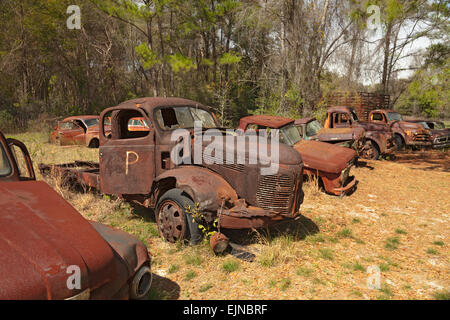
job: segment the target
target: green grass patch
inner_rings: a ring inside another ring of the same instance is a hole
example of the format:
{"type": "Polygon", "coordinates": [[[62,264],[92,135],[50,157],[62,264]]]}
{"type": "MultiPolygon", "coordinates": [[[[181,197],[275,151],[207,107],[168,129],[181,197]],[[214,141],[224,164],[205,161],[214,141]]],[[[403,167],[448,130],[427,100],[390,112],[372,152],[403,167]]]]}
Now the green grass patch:
{"type": "Polygon", "coordinates": [[[201,265],[203,261],[201,257],[196,253],[194,252],[193,252],[186,254],[184,257],[185,263],[189,265],[199,266],[201,265]]]}
{"type": "Polygon", "coordinates": [[[439,253],[438,251],[433,248],[428,248],[430,249],[427,249],[426,253],[432,255],[438,255],[439,253]]]}
{"type": "Polygon", "coordinates": [[[308,236],[305,240],[310,243],[314,244],[318,243],[322,243],[326,241],[325,240],[322,234],[318,233],[313,235],[308,236]]]}
{"type": "Polygon", "coordinates": [[[280,281],[280,289],[283,291],[287,290],[291,285],[291,280],[289,278],[285,278],[280,281]]]}
{"type": "Polygon", "coordinates": [[[433,294],[433,298],[436,300],[450,300],[450,291],[438,291],[440,292],[436,292],[433,294]]]}
{"type": "Polygon", "coordinates": [[[337,233],[338,237],[343,238],[353,238],[353,235],[352,230],[349,229],[349,228],[345,228],[341,230],[337,233]]]}
{"type": "Polygon", "coordinates": [[[237,271],[239,267],[239,263],[236,260],[230,259],[223,263],[222,267],[225,272],[229,273],[237,271]]]}
{"type": "Polygon", "coordinates": [[[433,244],[439,246],[444,246],[444,242],[442,241],[434,241],[433,244]]]}
{"type": "Polygon", "coordinates": [[[353,224],[359,223],[362,221],[358,218],[353,218],[352,221],[353,224]]]}
{"type": "Polygon", "coordinates": [[[152,286],[150,289],[148,296],[148,300],[167,300],[170,298],[170,294],[166,291],[152,286]]]}
{"type": "Polygon", "coordinates": [[[187,272],[185,276],[185,280],[188,281],[189,281],[196,277],[197,276],[195,272],[191,270],[187,272]]]}
{"type": "Polygon", "coordinates": [[[199,291],[201,292],[205,292],[209,290],[213,287],[213,285],[208,283],[209,284],[205,284],[200,287],[199,291]]]}
{"type": "Polygon", "coordinates": [[[333,250],[332,250],[328,248],[322,248],[324,249],[319,249],[320,257],[326,260],[332,260],[334,259],[334,255],[333,250]]]}
{"type": "Polygon", "coordinates": [[[169,275],[170,274],[175,273],[179,270],[179,266],[177,265],[171,265],[168,270],[169,275]]]}
{"type": "Polygon", "coordinates": [[[299,267],[296,272],[296,274],[300,276],[309,277],[313,271],[312,269],[303,267],[299,267]]]}
{"type": "Polygon", "coordinates": [[[391,237],[386,240],[385,248],[388,250],[395,250],[397,249],[399,244],[400,244],[400,241],[398,237],[391,237]]]}
{"type": "Polygon", "coordinates": [[[397,234],[406,235],[407,233],[405,230],[401,229],[396,229],[395,231],[397,234]]]}

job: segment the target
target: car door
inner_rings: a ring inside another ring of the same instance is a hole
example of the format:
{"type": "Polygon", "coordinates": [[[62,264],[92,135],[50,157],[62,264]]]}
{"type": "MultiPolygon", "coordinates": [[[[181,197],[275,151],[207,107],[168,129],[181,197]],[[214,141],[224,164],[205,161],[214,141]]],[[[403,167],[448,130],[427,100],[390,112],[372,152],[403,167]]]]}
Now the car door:
{"type": "Polygon", "coordinates": [[[61,143],[61,145],[69,145],[80,144],[80,141],[79,136],[84,134],[84,129],[77,125],[74,121],[70,120],[71,121],[63,121],[60,126],[59,134],[59,138],[61,143]]]}
{"type": "Polygon", "coordinates": [[[154,128],[150,124],[150,130],[146,131],[134,131],[130,130],[129,123],[130,119],[137,116],[141,117],[146,116],[144,111],[135,109],[127,109],[123,110],[118,109],[112,120],[111,135],[101,134],[100,157],[100,188],[103,193],[116,195],[127,194],[149,194],[155,174],[155,155],[154,128]]]}

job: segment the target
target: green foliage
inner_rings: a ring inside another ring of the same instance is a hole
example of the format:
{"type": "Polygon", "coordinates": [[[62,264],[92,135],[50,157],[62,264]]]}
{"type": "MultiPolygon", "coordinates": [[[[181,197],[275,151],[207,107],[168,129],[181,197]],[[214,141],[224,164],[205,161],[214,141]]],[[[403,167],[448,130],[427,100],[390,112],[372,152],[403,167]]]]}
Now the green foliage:
{"type": "Polygon", "coordinates": [[[184,56],[180,53],[176,53],[176,54],[168,56],[167,60],[169,64],[175,73],[177,73],[181,71],[189,71],[195,68],[195,64],[193,60],[188,57],[184,56]]]}
{"type": "Polygon", "coordinates": [[[223,263],[222,267],[225,272],[230,273],[237,271],[239,267],[239,263],[236,260],[232,259],[228,259],[223,263]]]}
{"type": "Polygon", "coordinates": [[[221,58],[219,60],[219,64],[224,65],[229,65],[238,64],[242,59],[242,57],[238,54],[232,52],[228,52],[224,54],[223,54],[221,58]]]}
{"type": "Polygon", "coordinates": [[[138,55],[140,56],[141,60],[140,60],[144,68],[148,70],[152,68],[156,65],[160,63],[160,60],[158,59],[158,55],[150,49],[148,45],[145,43],[141,43],[143,44],[138,45],[135,49],[138,55]]]}

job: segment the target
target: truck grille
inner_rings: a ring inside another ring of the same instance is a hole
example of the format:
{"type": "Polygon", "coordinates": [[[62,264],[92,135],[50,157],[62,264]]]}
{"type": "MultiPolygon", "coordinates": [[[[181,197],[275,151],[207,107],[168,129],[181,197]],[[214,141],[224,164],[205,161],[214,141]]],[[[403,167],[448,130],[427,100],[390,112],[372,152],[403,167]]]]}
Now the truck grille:
{"type": "Polygon", "coordinates": [[[420,133],[416,135],[415,135],[413,139],[415,141],[429,141],[431,140],[431,136],[428,134],[424,133],[420,133]]]}
{"type": "Polygon", "coordinates": [[[266,176],[262,176],[258,186],[257,193],[256,192],[257,205],[267,210],[272,210],[286,214],[288,213],[295,194],[295,178],[287,175],[268,175],[266,176]]]}

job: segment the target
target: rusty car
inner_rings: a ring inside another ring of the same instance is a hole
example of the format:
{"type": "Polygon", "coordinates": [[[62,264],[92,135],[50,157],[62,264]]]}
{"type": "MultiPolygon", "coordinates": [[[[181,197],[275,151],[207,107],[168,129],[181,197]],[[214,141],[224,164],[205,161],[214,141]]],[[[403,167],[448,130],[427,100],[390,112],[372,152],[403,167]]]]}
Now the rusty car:
{"type": "Polygon", "coordinates": [[[378,109],[376,110],[372,110],[369,114],[369,121],[373,123],[379,123],[386,124],[390,127],[394,134],[394,141],[398,151],[406,147],[411,147],[415,148],[420,147],[433,147],[433,140],[431,131],[419,123],[404,121],[402,115],[393,110],[387,109],[378,109]]]}
{"type": "Polygon", "coordinates": [[[91,148],[99,148],[99,116],[93,115],[86,115],[84,116],[74,116],[66,118],[62,121],[59,121],[57,125],[53,129],[50,135],[50,141],[62,146],[69,145],[82,145],[91,148]]]}
{"type": "Polygon", "coordinates": [[[353,128],[325,128],[318,122],[316,118],[304,118],[295,120],[295,124],[299,129],[300,134],[304,140],[313,140],[320,141],[354,149],[357,152],[358,156],[364,156],[365,148],[365,130],[359,127],[353,128]]]}
{"type": "Polygon", "coordinates": [[[37,181],[31,160],[27,149],[23,143],[14,139],[6,139],[0,131],[0,300],[45,300],[130,299],[142,299],[146,297],[151,287],[152,277],[150,266],[150,256],[144,244],[133,236],[97,222],[87,220],[45,182],[37,181]]]}
{"type": "Polygon", "coordinates": [[[324,126],[326,128],[355,128],[359,127],[365,130],[366,147],[363,158],[377,160],[383,155],[390,155],[396,150],[393,133],[390,127],[386,124],[361,121],[354,108],[346,106],[336,106],[334,107],[330,107],[327,112],[327,117],[324,126]]]}
{"type": "Polygon", "coordinates": [[[130,131],[149,131],[149,127],[144,118],[140,117],[136,118],[133,118],[129,120],[129,122],[128,126],[130,131]]]}
{"type": "MultiPolygon", "coordinates": [[[[154,211],[159,232],[162,237],[169,242],[189,239],[192,245],[198,243],[203,235],[199,229],[199,219],[206,224],[225,229],[256,229],[284,220],[296,218],[299,214],[299,208],[304,196],[302,188],[303,176],[303,166],[301,156],[291,148],[281,144],[278,173],[267,175],[261,174],[261,168],[270,164],[270,159],[265,163],[252,164],[247,160],[243,163],[221,163],[208,160],[209,154],[203,151],[209,146],[202,138],[204,130],[196,133],[194,124],[198,120],[204,129],[213,129],[217,134],[217,138],[224,142],[225,154],[232,155],[236,160],[238,152],[235,147],[238,137],[228,134],[218,126],[216,117],[210,108],[194,101],[180,98],[164,98],[154,97],[126,101],[118,105],[104,110],[100,116],[100,136],[99,163],[79,162],[56,165],[39,165],[42,174],[59,174],[68,181],[85,185],[99,190],[104,194],[117,195],[131,202],[135,202],[154,211]],[[181,155],[185,161],[181,163],[174,162],[172,155],[177,153],[175,148],[181,140],[189,145],[200,144],[200,151],[189,153],[180,150],[181,155]],[[131,131],[128,125],[129,120],[135,118],[144,118],[149,127],[148,131],[131,131]],[[179,141],[173,141],[173,133],[183,128],[190,135],[179,141]],[[111,117],[111,136],[105,133],[105,121],[111,117]],[[199,162],[194,164],[196,158],[199,162]]],[[[246,139],[244,157],[248,160],[251,148],[263,146],[246,139]]]]}
{"type": "Polygon", "coordinates": [[[356,179],[350,176],[350,172],[357,159],[357,154],[355,150],[323,142],[304,139],[299,129],[295,124],[295,120],[293,119],[276,116],[256,115],[241,118],[238,129],[245,133],[255,130],[255,132],[274,129],[279,130],[279,141],[292,147],[300,154],[303,160],[305,174],[314,176],[318,178],[321,185],[327,193],[339,196],[344,195],[352,190],[356,183],[356,179]]]}
{"type": "Polygon", "coordinates": [[[444,123],[440,121],[430,120],[407,120],[408,122],[417,123],[421,125],[426,129],[430,130],[432,135],[433,145],[433,149],[437,149],[446,148],[450,147],[450,129],[445,127],[444,123]]]}

